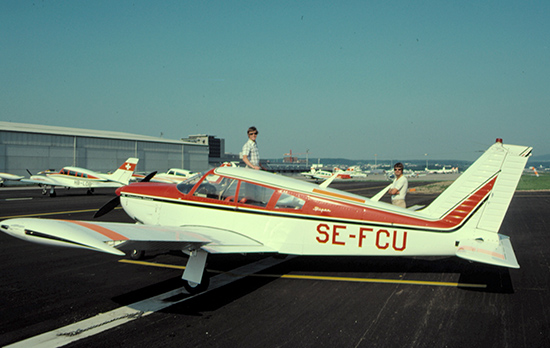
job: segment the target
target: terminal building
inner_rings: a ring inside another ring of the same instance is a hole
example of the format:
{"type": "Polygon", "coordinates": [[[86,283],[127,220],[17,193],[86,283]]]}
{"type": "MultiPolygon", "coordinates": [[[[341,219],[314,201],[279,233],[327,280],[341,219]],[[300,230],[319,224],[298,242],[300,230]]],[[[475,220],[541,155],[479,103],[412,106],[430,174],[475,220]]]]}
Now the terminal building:
{"type": "Polygon", "coordinates": [[[66,166],[73,166],[85,168],[100,172],[111,172],[115,170],[129,157],[140,158],[136,172],[150,172],[155,171],[164,172],[171,168],[180,168],[192,171],[204,171],[210,168],[209,159],[209,145],[204,143],[169,139],[111,131],[95,130],[5,122],[0,122],[0,172],[28,176],[27,168],[32,174],[49,169],[58,170],[66,166]]]}
{"type": "Polygon", "coordinates": [[[225,139],[217,138],[216,136],[204,134],[200,134],[196,135],[191,135],[187,138],[182,138],[181,141],[207,145],[209,149],[208,158],[209,156],[209,163],[211,167],[217,167],[221,165],[226,162],[242,162],[238,154],[231,154],[225,152],[225,139]]]}

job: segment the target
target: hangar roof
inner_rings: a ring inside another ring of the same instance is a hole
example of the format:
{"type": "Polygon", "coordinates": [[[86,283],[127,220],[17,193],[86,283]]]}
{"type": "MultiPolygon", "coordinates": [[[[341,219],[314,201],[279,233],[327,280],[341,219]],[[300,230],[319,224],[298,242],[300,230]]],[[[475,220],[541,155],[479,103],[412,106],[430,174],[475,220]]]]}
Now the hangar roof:
{"type": "Polygon", "coordinates": [[[0,121],[0,130],[7,131],[46,134],[59,135],[104,138],[124,140],[142,141],[166,143],[177,144],[182,144],[198,146],[208,146],[201,144],[179,140],[165,139],[166,138],[148,136],[114,131],[98,130],[85,129],[43,125],[39,125],[8,122],[0,121]]]}

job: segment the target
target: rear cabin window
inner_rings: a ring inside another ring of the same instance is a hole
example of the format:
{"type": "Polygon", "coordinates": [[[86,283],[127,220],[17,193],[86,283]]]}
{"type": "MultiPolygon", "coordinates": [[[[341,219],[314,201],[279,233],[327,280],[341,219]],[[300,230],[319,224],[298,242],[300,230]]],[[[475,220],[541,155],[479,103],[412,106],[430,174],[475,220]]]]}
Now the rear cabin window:
{"type": "Polygon", "coordinates": [[[266,207],[271,197],[275,193],[274,189],[269,188],[253,184],[246,182],[242,182],[239,189],[238,200],[239,203],[261,207],[266,207]]]}
{"type": "Polygon", "coordinates": [[[286,193],[282,193],[277,201],[275,205],[275,209],[292,209],[297,210],[302,209],[303,205],[305,204],[305,200],[286,193]]]}

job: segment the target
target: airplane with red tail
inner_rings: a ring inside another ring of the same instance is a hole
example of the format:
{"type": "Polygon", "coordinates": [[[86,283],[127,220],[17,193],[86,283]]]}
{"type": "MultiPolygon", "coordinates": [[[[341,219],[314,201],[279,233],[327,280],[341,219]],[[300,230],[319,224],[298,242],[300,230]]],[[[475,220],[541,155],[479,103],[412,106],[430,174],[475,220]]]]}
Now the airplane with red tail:
{"type": "Polygon", "coordinates": [[[402,256],[457,256],[467,260],[504,267],[519,268],[509,237],[498,233],[523,170],[532,151],[531,147],[504,144],[500,138],[451,185],[424,209],[416,210],[401,208],[379,200],[387,188],[370,198],[267,172],[235,167],[218,167],[177,184],[148,183],[152,175],[138,183],[133,183],[117,189],[117,196],[98,211],[95,216],[103,215],[119,204],[137,224],[26,218],[15,218],[2,221],[0,230],[23,240],[52,245],[89,249],[121,256],[131,250],[182,250],[189,256],[183,276],[186,288],[191,294],[206,289],[209,282],[204,271],[208,253],[263,253],[305,255],[402,256]]]}

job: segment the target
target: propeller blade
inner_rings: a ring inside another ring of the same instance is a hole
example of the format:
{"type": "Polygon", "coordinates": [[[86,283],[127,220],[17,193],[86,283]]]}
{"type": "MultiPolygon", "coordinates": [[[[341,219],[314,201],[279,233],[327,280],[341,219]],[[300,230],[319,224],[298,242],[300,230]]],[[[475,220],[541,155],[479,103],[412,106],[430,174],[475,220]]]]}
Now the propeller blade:
{"type": "MultiPolygon", "coordinates": [[[[97,218],[102,216],[106,214],[114,209],[118,206],[120,205],[120,196],[117,196],[105,204],[94,214],[94,218],[97,218]]],[[[155,176],[157,172],[155,171],[150,173],[146,176],[146,177],[139,181],[142,182],[148,182],[155,176]]]]}
{"type": "Polygon", "coordinates": [[[29,174],[31,177],[33,175],[27,168],[26,170],[29,174]]]}
{"type": "Polygon", "coordinates": [[[139,181],[142,182],[149,182],[157,173],[157,171],[155,171],[150,173],[146,176],[146,177],[139,181]]]}
{"type": "Polygon", "coordinates": [[[119,205],[120,205],[120,197],[118,196],[116,197],[105,204],[95,213],[94,218],[97,218],[102,216],[106,214],[115,208],[119,205]]]}

